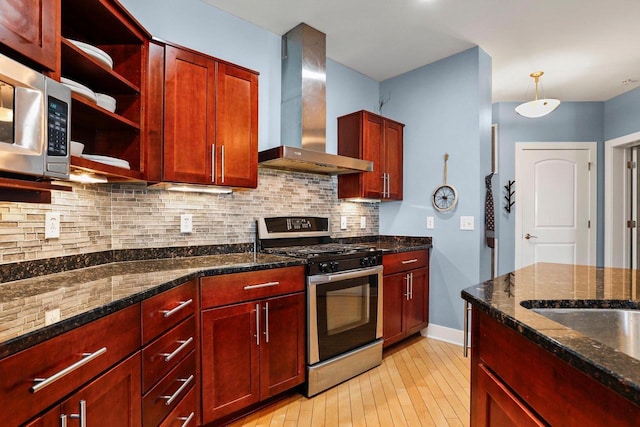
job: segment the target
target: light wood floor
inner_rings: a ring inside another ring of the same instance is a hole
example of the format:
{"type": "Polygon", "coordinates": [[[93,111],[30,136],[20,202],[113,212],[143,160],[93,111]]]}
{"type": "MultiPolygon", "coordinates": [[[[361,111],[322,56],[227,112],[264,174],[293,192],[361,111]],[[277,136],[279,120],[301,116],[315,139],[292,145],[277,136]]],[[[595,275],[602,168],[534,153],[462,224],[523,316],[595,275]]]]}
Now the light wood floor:
{"type": "Polygon", "coordinates": [[[288,397],[231,424],[235,427],[246,426],[317,426],[329,427],[338,426],[469,426],[470,376],[469,359],[463,358],[461,347],[435,340],[418,336],[385,352],[381,365],[310,399],[298,394],[288,397]]]}

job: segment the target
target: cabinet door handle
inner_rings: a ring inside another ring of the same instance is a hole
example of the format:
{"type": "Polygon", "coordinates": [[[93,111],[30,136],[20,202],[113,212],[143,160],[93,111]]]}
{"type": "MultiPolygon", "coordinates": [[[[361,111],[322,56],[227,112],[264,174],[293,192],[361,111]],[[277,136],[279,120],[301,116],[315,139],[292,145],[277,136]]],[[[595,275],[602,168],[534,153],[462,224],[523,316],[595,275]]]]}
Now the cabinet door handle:
{"type": "Polygon", "coordinates": [[[465,300],[464,314],[463,329],[463,354],[465,358],[468,357],[468,349],[470,348],[469,343],[468,335],[469,331],[469,314],[472,310],[471,305],[468,301],[465,300]]]}
{"type": "Polygon", "coordinates": [[[405,274],[406,286],[406,293],[404,295],[407,301],[408,299],[409,301],[409,274],[405,274]]]}
{"type": "Polygon", "coordinates": [[[194,417],[195,416],[195,412],[191,412],[191,414],[187,417],[177,417],[177,420],[182,421],[184,421],[181,427],[186,427],[194,417]]]}
{"type": "Polygon", "coordinates": [[[265,309],[265,333],[264,331],[265,337],[265,342],[268,343],[269,341],[269,303],[267,302],[266,301],[264,311],[265,309]]]}
{"type": "Polygon", "coordinates": [[[223,145],[221,145],[221,183],[223,183],[224,185],[225,179],[225,146],[223,145]]]}
{"type": "Polygon", "coordinates": [[[67,416],[65,414],[61,414],[63,415],[60,415],[60,427],[67,427],[67,416]]]}
{"type": "Polygon", "coordinates": [[[79,426],[82,427],[86,427],[86,401],[84,400],[80,400],[79,405],[79,413],[77,414],[71,414],[70,413],[69,418],[75,419],[79,419],[79,426]]]}
{"type": "Polygon", "coordinates": [[[163,357],[165,362],[169,362],[170,361],[177,355],[182,351],[193,341],[193,337],[188,338],[190,339],[184,340],[178,340],[177,343],[180,344],[178,348],[176,348],[173,352],[169,353],[160,353],[159,355],[163,357]]]}
{"type": "Polygon", "coordinates": [[[216,156],[216,149],[215,144],[212,144],[211,159],[211,182],[215,182],[216,156]]]}
{"type": "Polygon", "coordinates": [[[411,271],[410,276],[410,289],[409,293],[411,301],[413,298],[413,274],[411,271]]]}
{"type": "Polygon", "coordinates": [[[165,404],[167,406],[171,405],[176,398],[186,389],[193,380],[195,375],[191,374],[188,378],[185,379],[181,378],[177,379],[178,382],[182,382],[182,384],[172,395],[168,396],[160,396],[161,398],[166,399],[165,404]]]}
{"type": "Polygon", "coordinates": [[[36,382],[30,389],[30,393],[35,393],[41,390],[67,375],[95,359],[106,352],[108,348],[104,347],[93,353],[82,353],[83,358],[80,360],[67,367],[47,378],[36,378],[32,381],[36,382]]]}
{"type": "Polygon", "coordinates": [[[387,186],[386,191],[386,197],[389,198],[390,196],[390,177],[389,173],[386,173],[386,182],[387,186]]]}
{"type": "Polygon", "coordinates": [[[405,260],[404,260],[400,262],[404,265],[413,263],[418,262],[418,259],[413,258],[415,259],[405,260]]]}
{"type": "Polygon", "coordinates": [[[163,313],[163,317],[167,318],[171,316],[177,312],[185,308],[193,302],[193,301],[194,300],[191,299],[184,301],[179,301],[179,305],[174,308],[170,310],[162,310],[159,312],[163,313]]]}
{"type": "Polygon", "coordinates": [[[256,345],[260,346],[260,334],[259,336],[260,330],[260,305],[256,304],[255,308],[256,326],[256,331],[255,335],[256,339],[256,345]]]}
{"type": "Polygon", "coordinates": [[[271,281],[273,282],[268,282],[259,284],[251,285],[244,286],[244,290],[258,289],[259,288],[270,287],[279,285],[281,283],[278,281],[271,281]]]}

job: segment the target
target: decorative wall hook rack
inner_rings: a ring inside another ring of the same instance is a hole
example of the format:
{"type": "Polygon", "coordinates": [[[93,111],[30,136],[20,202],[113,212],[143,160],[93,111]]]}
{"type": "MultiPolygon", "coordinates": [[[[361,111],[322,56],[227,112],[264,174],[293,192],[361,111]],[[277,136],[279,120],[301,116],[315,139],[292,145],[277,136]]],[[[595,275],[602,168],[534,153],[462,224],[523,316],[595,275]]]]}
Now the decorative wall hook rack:
{"type": "Polygon", "coordinates": [[[515,184],[515,180],[509,180],[507,185],[504,186],[505,192],[506,190],[506,194],[504,197],[506,201],[506,203],[504,207],[507,212],[507,213],[511,213],[511,209],[512,207],[515,203],[514,194],[515,196],[515,190],[514,186],[515,184]]]}

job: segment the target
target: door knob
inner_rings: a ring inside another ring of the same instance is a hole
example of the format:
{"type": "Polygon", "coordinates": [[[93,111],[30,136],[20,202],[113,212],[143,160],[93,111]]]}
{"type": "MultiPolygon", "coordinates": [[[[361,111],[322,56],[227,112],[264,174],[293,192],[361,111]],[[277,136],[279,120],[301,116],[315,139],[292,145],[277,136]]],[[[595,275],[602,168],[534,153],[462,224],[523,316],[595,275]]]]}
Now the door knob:
{"type": "Polygon", "coordinates": [[[523,237],[528,240],[532,238],[538,238],[537,236],[531,235],[528,233],[523,237]]]}

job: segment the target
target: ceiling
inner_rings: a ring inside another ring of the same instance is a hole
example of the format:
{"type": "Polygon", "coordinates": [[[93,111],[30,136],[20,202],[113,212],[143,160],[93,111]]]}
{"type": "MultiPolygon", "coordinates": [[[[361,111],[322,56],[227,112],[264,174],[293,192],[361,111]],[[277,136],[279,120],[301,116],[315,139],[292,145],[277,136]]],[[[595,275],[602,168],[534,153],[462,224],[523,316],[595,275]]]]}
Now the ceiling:
{"type": "Polygon", "coordinates": [[[202,0],[280,36],[302,22],[327,34],[327,57],[378,81],[382,81],[479,45],[492,58],[493,102],[522,101],[534,99],[534,85],[530,73],[541,70],[546,74],[540,79],[542,95],[567,101],[604,101],[640,86],[640,1],[633,0],[313,0],[202,0]]]}

